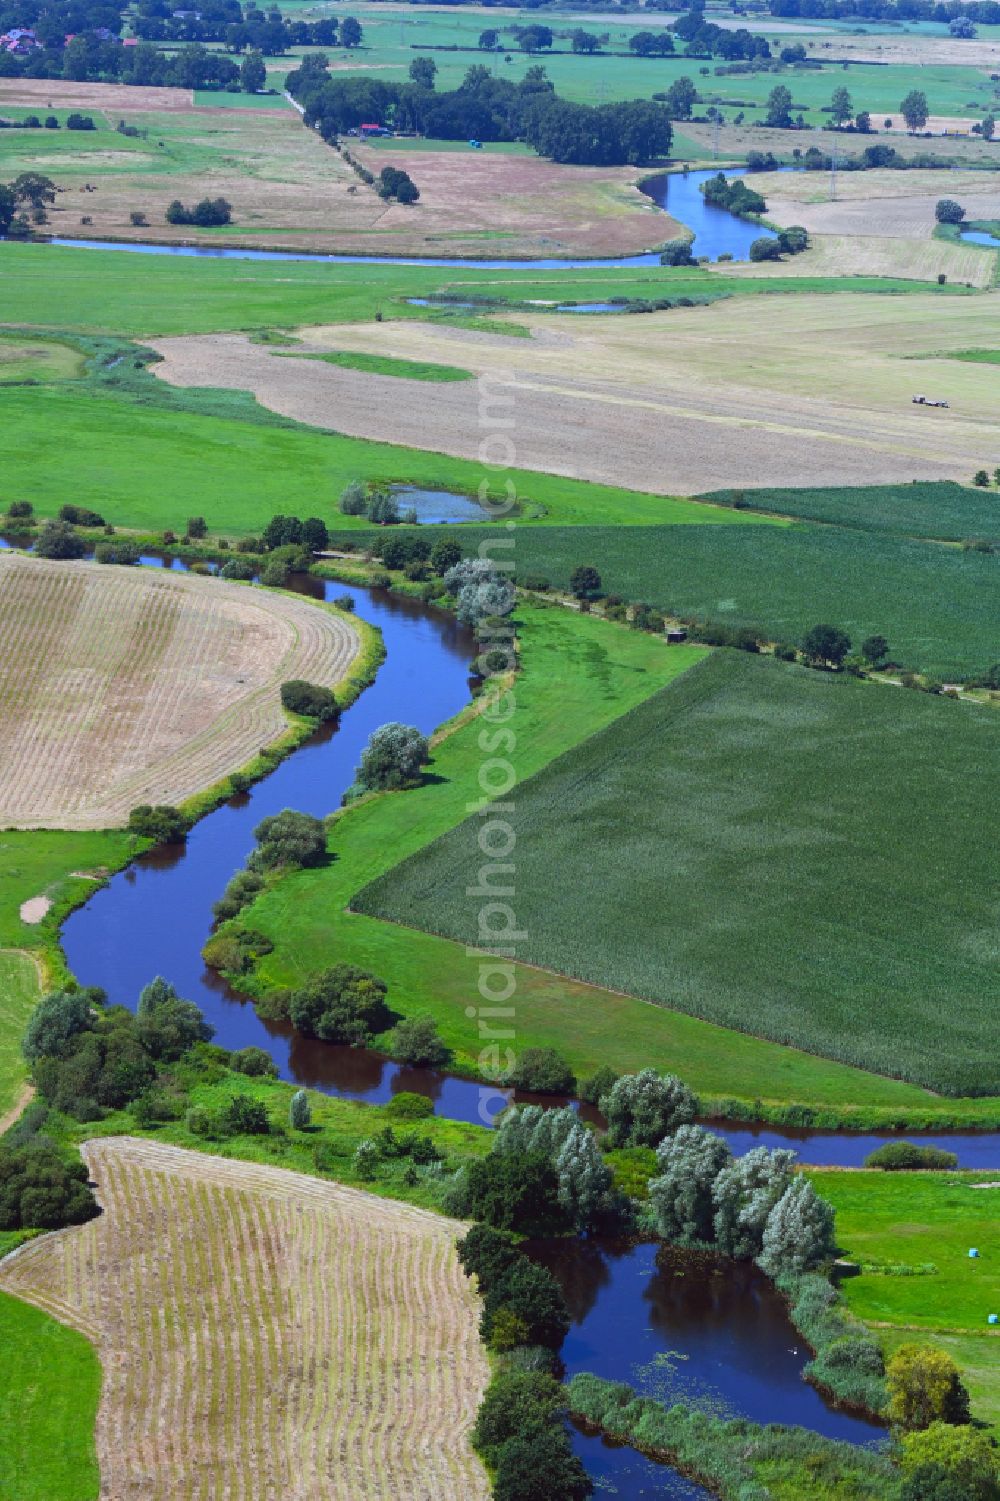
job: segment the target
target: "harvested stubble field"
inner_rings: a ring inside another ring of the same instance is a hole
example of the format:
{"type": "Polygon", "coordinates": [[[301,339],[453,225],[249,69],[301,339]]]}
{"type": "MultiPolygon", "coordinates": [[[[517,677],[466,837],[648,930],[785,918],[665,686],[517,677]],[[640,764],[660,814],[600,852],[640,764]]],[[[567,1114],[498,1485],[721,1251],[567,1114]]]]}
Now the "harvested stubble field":
{"type": "MultiPolygon", "coordinates": [[[[1000,1091],[1000,1065],[990,1046],[995,1016],[995,842],[987,810],[1000,765],[1000,723],[995,712],[724,651],[711,657],[522,784],[517,795],[518,900],[531,917],[519,959],[591,983],[614,987],[662,1006],[950,1094],[1000,1091]]],[[[477,907],[466,895],[482,857],[468,822],[414,854],[352,899],[352,910],[475,944],[477,907]]]]}
{"type": "Polygon", "coordinates": [[[96,1432],[102,1497],[112,1501],[174,1501],[183,1494],[207,1501],[358,1501],[476,1501],[489,1495],[488,1482],[467,1438],[488,1373],[477,1330],[478,1300],[458,1264],[454,1242],[462,1226],[438,1215],[278,1168],[227,1160],[126,1137],[90,1141],[83,1150],[105,1210],[98,1220],[34,1241],[0,1266],[0,1286],[85,1334],[98,1349],[105,1375],[96,1432]]]}
{"type": "MultiPolygon", "coordinates": [[[[1000,165],[1000,143],[984,142],[980,136],[916,139],[894,134],[887,137],[884,132],[865,137],[823,127],[823,122],[814,116],[806,144],[829,154],[834,150],[842,154],[859,152],[871,144],[890,144],[905,158],[929,154],[966,164],[1000,165]]],[[[750,149],[771,152],[782,160],[793,161],[793,151],[806,149],[799,133],[765,126],[759,121],[750,126],[724,123],[719,126],[718,143],[719,158],[740,161],[750,149]]],[[[712,125],[686,121],[675,127],[701,160],[714,161],[714,131],[712,125]]],[[[860,91],[846,80],[849,90],[860,97],[860,91]]],[[[831,80],[828,92],[835,86],[831,80]]],[[[845,45],[852,39],[844,38],[845,45]]]]}
{"type": "Polygon", "coordinates": [[[831,201],[827,174],[753,174],[748,182],[766,198],[768,217],[782,224],[801,223],[810,233],[897,239],[929,239],[935,230],[935,205],[942,196],[956,199],[965,207],[968,220],[1000,218],[1000,188],[994,175],[973,171],[942,173],[930,170],[893,171],[888,169],[839,174],[835,201],[831,201]]]}
{"type": "Polygon", "coordinates": [[[123,823],[131,807],[144,802],[177,804],[250,760],[288,728],[278,692],[282,681],[300,677],[332,687],[345,676],[358,649],[358,633],[347,620],[299,598],[215,580],[76,562],[50,562],[10,553],[0,559],[0,610],[6,646],[0,672],[0,755],[4,763],[0,823],[23,828],[101,828],[123,823]]]}
{"type": "MultiPolygon", "coordinates": [[[[594,318],[531,313],[532,339],[506,340],[497,335],[425,323],[392,321],[302,331],[307,348],[357,351],[460,366],[491,378],[514,407],[519,463],[529,468],[673,495],[744,484],[751,474],[777,485],[851,485],[929,479],[968,479],[976,469],[997,462],[995,418],[1000,372],[950,361],[901,362],[897,356],[980,344],[1000,328],[1000,311],[991,298],[940,299],[933,294],[879,300],[846,293],[834,299],[813,295],[770,301],[727,302],[636,317],[594,318]],[[939,389],[953,404],[947,413],[912,406],[912,392],[939,389]]],[[[153,345],[164,357],[155,374],[175,384],[249,390],[267,407],[308,424],[336,426],[340,432],[475,458],[479,447],[478,387],[470,383],[438,387],[430,403],[424,389],[389,378],[345,372],[319,362],[283,360],[239,334],[163,339],[153,345]]]]}

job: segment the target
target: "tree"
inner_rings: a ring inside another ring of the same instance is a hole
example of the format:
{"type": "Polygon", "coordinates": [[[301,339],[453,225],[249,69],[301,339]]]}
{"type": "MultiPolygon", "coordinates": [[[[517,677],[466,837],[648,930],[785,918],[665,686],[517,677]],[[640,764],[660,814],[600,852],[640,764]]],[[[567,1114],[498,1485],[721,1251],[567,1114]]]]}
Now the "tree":
{"type": "Polygon", "coordinates": [[[503,1312],[517,1320],[525,1336],[521,1342],[558,1349],[569,1329],[569,1318],[562,1293],[552,1273],[538,1263],[520,1255],[486,1290],[480,1328],[485,1341],[492,1343],[498,1314],[503,1312]]]}
{"type": "Polygon", "coordinates": [[[658,1175],[648,1185],[649,1199],[655,1216],[658,1233],[665,1239],[683,1245],[707,1245],[712,1243],[714,1208],[712,1193],[716,1178],[732,1160],[732,1154],[726,1141],[715,1133],[696,1125],[682,1125],[657,1148],[658,1175]]]}
{"type": "Polygon", "coordinates": [[[495,1464],[498,1451],[511,1438],[532,1434],[548,1427],[562,1411],[564,1402],[560,1385],[547,1372],[501,1369],[490,1383],[477,1413],[473,1436],[474,1445],[488,1462],[495,1464]]]}
{"type": "MultiPolygon", "coordinates": [[[[394,199],[402,204],[412,204],[419,199],[419,191],[407,172],[392,166],[387,166],[382,168],[376,187],[377,194],[385,200],[394,199]]],[[[370,520],[377,519],[369,507],[370,520]]]]}
{"type": "Polygon", "coordinates": [[[604,1159],[593,1133],[575,1119],[555,1160],[555,1167],[559,1183],[559,1202],[569,1220],[578,1231],[592,1225],[608,1206],[612,1183],[612,1173],[604,1159]]]}
{"type": "Polygon", "coordinates": [[[685,75],[675,79],[666,91],[663,102],[670,118],[674,120],[686,120],[690,118],[694,105],[699,102],[700,97],[692,80],[685,75]]]}
{"type": "Polygon", "coordinates": [[[5,236],[11,228],[17,209],[17,201],[11,188],[5,184],[0,183],[0,236],[5,236]]]}
{"type": "Polygon", "coordinates": [[[351,481],[342,492],[338,504],[342,513],[348,515],[362,515],[366,514],[368,502],[365,487],[360,481],[351,481]]]}
{"type": "Polygon", "coordinates": [[[330,1042],[355,1046],[367,1046],[373,1033],[383,1029],[388,1018],[385,1002],[387,987],[384,981],[357,966],[341,963],[329,968],[290,994],[288,1010],[291,1022],[304,1035],[330,1042]]]}
{"type": "Polygon", "coordinates": [[[576,1083],[575,1076],[567,1063],[557,1051],[550,1047],[529,1047],[521,1051],[511,1072],[508,1081],[514,1088],[537,1093],[559,1095],[573,1094],[576,1083]]]}
{"type": "Polygon", "coordinates": [[[900,105],[900,111],[911,134],[920,129],[926,124],[928,117],[928,107],[926,95],[922,91],[912,90],[902,101],[900,105]]]}
{"type": "Polygon", "coordinates": [[[29,170],[18,175],[10,185],[16,204],[28,204],[32,208],[42,208],[46,204],[54,204],[56,192],[55,183],[45,175],[29,170]]]}
{"type": "Polygon", "coordinates": [[[988,471],[984,469],[979,469],[974,475],[973,480],[973,484],[978,487],[985,488],[989,486],[989,476],[988,471]]]}
{"type": "Polygon", "coordinates": [[[571,35],[571,51],[576,54],[591,55],[600,50],[600,40],[597,35],[578,28],[571,35]]]}
{"type": "Polygon", "coordinates": [[[889,653],[889,642],[883,635],[874,634],[864,639],[861,645],[861,654],[872,667],[876,667],[889,653]]]}
{"type": "Polygon", "coordinates": [[[63,1225],[84,1223],[98,1214],[98,1207],[88,1186],[88,1171],[80,1159],[67,1163],[52,1142],[36,1140],[20,1147],[0,1146],[0,1230],[33,1229],[55,1229],[63,1225]]]}
{"type": "Polygon", "coordinates": [[[369,518],[374,524],[383,525],[396,525],[399,520],[398,506],[394,495],[388,489],[374,488],[367,499],[365,508],[369,518]]]}
{"type": "Polygon", "coordinates": [[[328,545],[329,535],[326,523],[320,518],[312,517],[306,519],[302,525],[302,544],[312,552],[322,552],[328,545]]]}
{"type": "Polygon", "coordinates": [[[681,238],[676,238],[665,243],[660,252],[660,264],[667,266],[673,266],[696,265],[697,263],[692,253],[692,240],[681,238]]]}
{"type": "Polygon", "coordinates": [[[452,1053],[439,1036],[436,1021],[429,1015],[424,1014],[404,1019],[395,1026],[390,1034],[389,1051],[393,1058],[408,1066],[438,1069],[447,1064],[452,1053]]]}
{"type": "Polygon", "coordinates": [[[348,16],[341,21],[339,30],[340,42],[343,47],[349,49],[360,46],[363,38],[363,28],[356,18],[348,16]]]}
{"type": "Polygon", "coordinates": [[[853,113],[853,106],[850,95],[846,87],[840,86],[834,90],[831,99],[831,115],[835,124],[839,127],[845,124],[851,117],[853,113]]]}
{"type": "Polygon", "coordinates": [[[268,816],[253,830],[257,845],[248,862],[251,869],[257,871],[282,867],[313,866],[321,862],[326,856],[327,844],[326,828],[321,819],[285,808],[280,814],[268,816]]]}
{"type": "Polygon", "coordinates": [[[832,1207],[817,1194],[811,1182],[804,1177],[796,1176],[768,1214],[762,1237],[762,1248],[757,1262],[769,1276],[776,1277],[786,1273],[800,1273],[818,1265],[832,1256],[834,1248],[834,1213],[832,1207]]]}
{"type": "Polygon", "coordinates": [[[588,565],[580,565],[572,570],[570,577],[570,589],[575,597],[582,600],[595,597],[601,589],[602,583],[600,574],[595,567],[588,565]]]}
{"type": "Polygon", "coordinates": [[[289,1107],[289,1123],[293,1129],[304,1131],[311,1125],[312,1118],[311,1109],[306,1091],[300,1088],[293,1094],[289,1107]]]}
{"type": "Polygon", "coordinates": [[[869,111],[860,111],[855,118],[855,128],[859,133],[866,134],[872,132],[871,116],[869,111]]]}
{"type": "Polygon", "coordinates": [[[597,1106],[601,1098],[609,1093],[620,1077],[609,1065],[600,1065],[593,1074],[578,1084],[579,1098],[586,1103],[597,1106]]]}
{"type": "Polygon", "coordinates": [[[48,559],[63,560],[79,559],[87,553],[87,543],[65,521],[51,520],[44,524],[35,544],[35,555],[48,559]]]}
{"type": "Polygon", "coordinates": [[[600,1097],[599,1106],[608,1124],[608,1144],[615,1147],[636,1146],[654,1147],[677,1128],[693,1121],[697,1111],[697,1097],[676,1075],[661,1075],[651,1068],[636,1074],[625,1075],[616,1082],[607,1094],[600,1097]]]}
{"type": "Polygon", "coordinates": [[[782,246],[779,238],[771,236],[763,236],[752,240],[749,251],[749,259],[754,262],[780,259],[782,252],[782,246]]]}
{"type": "Polygon", "coordinates": [[[338,707],[333,692],[328,688],[310,683],[304,680],[288,680],[282,684],[280,692],[282,705],[288,711],[323,722],[335,718],[338,712],[338,707]]]}
{"type": "Polygon", "coordinates": [[[961,224],[965,217],[964,208],[954,200],[945,198],[937,201],[935,208],[935,217],[938,223],[947,224],[961,224]]]}
{"type": "Polygon", "coordinates": [[[767,102],[765,121],[765,125],[776,128],[790,128],[792,124],[791,110],[793,101],[789,89],[783,85],[777,85],[769,94],[767,102]]]}
{"type": "Polygon", "coordinates": [[[211,1040],[215,1030],[195,1003],[180,998],[172,985],[161,976],[157,976],[140,993],[136,1012],[138,1035],[143,1045],[152,1057],[162,1062],[176,1061],[197,1042],[211,1040]]]}
{"type": "Polygon", "coordinates": [[[808,232],[803,226],[793,225],[779,230],[777,239],[781,252],[789,254],[799,254],[809,248],[808,232]]]}
{"type": "Polygon", "coordinates": [[[249,1077],[268,1077],[277,1078],[279,1074],[278,1066],[266,1049],[250,1045],[233,1053],[230,1060],[230,1068],[249,1077]]]}
{"type": "Polygon", "coordinates": [[[442,577],[458,564],[462,558],[462,550],[459,544],[450,539],[442,537],[436,541],[430,555],[430,563],[435,572],[442,577]]]}
{"type": "Polygon", "coordinates": [[[266,69],[260,51],[251,50],[242,61],[240,68],[240,86],[244,93],[255,94],[264,88],[266,81],[266,69]]]}
{"type": "Polygon", "coordinates": [[[893,1424],[907,1432],[927,1429],[933,1424],[963,1425],[969,1423],[969,1398],[955,1363],[944,1350],[914,1343],[900,1345],[887,1362],[886,1379],[889,1397],[887,1414],[893,1424]]]}
{"type": "Polygon", "coordinates": [[[92,997],[85,991],[56,991],[48,994],[40,1001],[29,1019],[21,1045],[22,1054],[29,1064],[33,1064],[41,1057],[67,1057],[80,1034],[92,1028],[92,997]]]}
{"type": "Polygon", "coordinates": [[[488,1156],[474,1161],[467,1167],[463,1195],[463,1213],[497,1229],[527,1234],[545,1234],[565,1226],[565,1218],[559,1202],[559,1183],[555,1170],[545,1153],[535,1153],[524,1155],[491,1152],[488,1156]]]}
{"type": "Polygon", "coordinates": [[[170,805],[157,805],[141,804],[133,808],[129,813],[128,828],[130,832],[163,844],[176,844],[184,841],[188,831],[188,820],[178,809],[170,805]]]}
{"type": "Polygon", "coordinates": [[[629,37],[629,48],[636,56],[645,57],[668,55],[674,53],[674,41],[669,31],[642,31],[634,33],[629,37]]]}
{"type": "Polygon", "coordinates": [[[514,28],[514,34],[522,51],[532,54],[551,48],[553,43],[553,33],[549,27],[535,24],[527,26],[514,28]]]}
{"type": "Polygon", "coordinates": [[[953,16],[949,23],[949,32],[951,37],[957,39],[974,39],[977,34],[976,26],[968,15],[953,16]]]}
{"type": "Polygon", "coordinates": [[[1000,1494],[1000,1456],[988,1434],[970,1427],[934,1421],[927,1428],[903,1436],[901,1466],[905,1478],[903,1496],[908,1501],[943,1501],[952,1494],[964,1501],[996,1501],[1000,1494]],[[940,1475],[959,1490],[950,1492],[943,1488],[938,1480],[940,1475]],[[923,1490],[917,1485],[922,1476],[925,1482],[923,1490]]]}
{"type": "Polygon", "coordinates": [[[982,122],[981,133],[983,139],[988,141],[994,138],[996,123],[994,116],[988,113],[982,122]]]}
{"type": "Polygon", "coordinates": [[[421,778],[421,768],[430,761],[429,741],[414,727],[391,721],[373,732],[361,756],[361,763],[356,772],[358,783],[365,789],[371,791],[399,790],[417,785],[421,778]]]}
{"type": "Polygon", "coordinates": [[[410,80],[419,87],[429,90],[433,90],[437,71],[437,64],[432,58],[420,57],[412,60],[408,71],[410,80]]]}
{"type": "Polygon", "coordinates": [[[765,1226],[770,1212],[791,1182],[796,1155],[793,1151],[755,1148],[722,1169],[711,1188],[715,1210],[713,1222],[715,1244],[720,1252],[735,1259],[752,1259],[760,1254],[765,1226]]]}
{"type": "Polygon", "coordinates": [[[489,28],[479,33],[478,46],[481,50],[494,51],[499,49],[500,45],[500,36],[499,31],[493,28],[489,28]]]}
{"type": "Polygon", "coordinates": [[[827,624],[818,624],[811,629],[802,640],[802,650],[808,661],[815,666],[822,666],[839,669],[850,650],[851,641],[848,635],[840,628],[827,624]]]}
{"type": "Polygon", "coordinates": [[[544,1428],[511,1438],[498,1452],[493,1495],[496,1501],[583,1501],[592,1494],[593,1485],[581,1462],[573,1453],[565,1430],[560,1426],[544,1428]]]}

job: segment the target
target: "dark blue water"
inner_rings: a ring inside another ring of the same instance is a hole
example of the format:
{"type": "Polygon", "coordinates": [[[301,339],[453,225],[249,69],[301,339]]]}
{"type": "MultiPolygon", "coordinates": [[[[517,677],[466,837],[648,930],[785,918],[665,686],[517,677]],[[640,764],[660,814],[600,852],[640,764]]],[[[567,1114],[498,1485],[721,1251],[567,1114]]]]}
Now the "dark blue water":
{"type": "MultiPolygon", "coordinates": [[[[660,265],[658,252],[606,259],[478,259],[364,256],[259,250],[251,248],[154,244],[53,237],[48,243],[60,246],[182,257],[288,262],[297,261],[343,264],[412,266],[416,267],[497,270],[581,270],[631,268],[660,265]]],[[[683,173],[664,173],[642,183],[642,190],[652,201],[694,232],[693,254],[714,260],[727,253],[735,260],[747,260],[752,239],[773,236],[770,231],[736,217],[726,210],[707,204],[698,188],[714,171],[698,171],[683,173]]],[[[728,177],[741,175],[739,171],[726,170],[728,177]]]]}
{"type": "Polygon", "coordinates": [[[594,1483],[596,1501],[604,1497],[616,1497],[620,1501],[683,1501],[712,1501],[711,1493],[668,1467],[646,1457],[635,1450],[586,1431],[576,1425],[571,1425],[571,1438],[574,1449],[594,1483]]]}
{"type": "Polygon", "coordinates": [[[491,519],[489,512],[472,497],[462,494],[441,490],[430,490],[411,485],[403,484],[391,486],[401,513],[411,509],[415,511],[418,524],[436,524],[469,521],[485,522],[491,519]]]}
{"type": "Polygon", "coordinates": [[[682,1252],[658,1243],[633,1244],[604,1239],[539,1241],[526,1248],[559,1279],[573,1323],[561,1352],[568,1376],[587,1371],[608,1380],[626,1382],[642,1394],[670,1406],[677,1402],[694,1404],[720,1418],[800,1425],[832,1439],[867,1444],[882,1442],[886,1430],[864,1418],[832,1407],[801,1375],[811,1353],[789,1319],[784,1301],[766,1276],[751,1264],[682,1252]]]}

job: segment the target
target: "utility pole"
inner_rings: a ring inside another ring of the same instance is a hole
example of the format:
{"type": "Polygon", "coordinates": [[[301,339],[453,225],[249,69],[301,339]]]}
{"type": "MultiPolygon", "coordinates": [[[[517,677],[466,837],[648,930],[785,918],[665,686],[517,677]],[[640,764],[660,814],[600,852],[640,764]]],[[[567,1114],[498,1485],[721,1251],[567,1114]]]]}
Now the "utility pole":
{"type": "Polygon", "coordinates": [[[834,146],[831,153],[830,182],[830,201],[836,201],[837,169],[837,157],[836,146],[834,146]]]}
{"type": "Polygon", "coordinates": [[[717,160],[719,149],[720,121],[720,116],[717,111],[713,123],[712,147],[713,159],[717,160]]]}

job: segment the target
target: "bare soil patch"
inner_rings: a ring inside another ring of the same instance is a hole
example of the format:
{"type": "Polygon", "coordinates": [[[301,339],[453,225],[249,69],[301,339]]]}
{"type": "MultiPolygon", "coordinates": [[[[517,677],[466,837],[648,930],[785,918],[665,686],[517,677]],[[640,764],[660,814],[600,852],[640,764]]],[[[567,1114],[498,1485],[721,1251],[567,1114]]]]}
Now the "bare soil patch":
{"type": "Polygon", "coordinates": [[[57,79],[4,78],[0,82],[0,111],[8,105],[75,109],[113,110],[118,112],[189,111],[194,107],[193,91],[184,89],[160,87],[141,87],[118,84],[79,82],[57,79]]]}
{"type": "Polygon", "coordinates": [[[22,903],[19,909],[19,914],[21,921],[29,925],[36,925],[42,921],[52,906],[51,899],[44,895],[39,895],[22,903]]]}
{"type": "MultiPolygon", "coordinates": [[[[931,295],[886,299],[847,294],[779,299],[754,298],[633,318],[532,317],[533,339],[516,341],[413,320],[300,331],[310,347],[349,349],[459,365],[500,382],[512,399],[518,465],[663,494],[688,494],[743,484],[847,485],[941,478],[966,480],[995,453],[995,413],[1000,394],[1000,368],[937,360],[901,361],[898,355],[969,347],[1000,337],[1000,306],[993,298],[943,299],[931,295]],[[912,392],[939,388],[953,409],[935,414],[911,405],[912,392]]],[[[270,408],[319,427],[334,422],[343,432],[474,459],[481,440],[476,383],[427,386],[314,362],[282,360],[237,333],[158,340],[157,376],[179,385],[249,389],[270,408]]]]}
{"type": "Polygon", "coordinates": [[[357,633],[347,621],[302,599],[216,580],[91,564],[52,562],[11,554],[0,558],[0,615],[7,647],[0,668],[0,760],[5,768],[0,793],[0,825],[24,827],[99,828],[123,824],[131,807],[144,802],[176,804],[247,762],[288,728],[278,692],[282,681],[300,677],[332,687],[345,676],[358,649],[357,633]]]}
{"type": "Polygon", "coordinates": [[[149,1501],[150,1497],[199,1496],[204,1501],[360,1501],[485,1501],[491,1489],[467,1438],[489,1372],[477,1334],[478,1300],[458,1264],[454,1242],[463,1227],[439,1216],[285,1170],[217,1158],[131,1137],[90,1141],[82,1148],[105,1210],[95,1221],[32,1241],[0,1266],[0,1286],[82,1332],[95,1343],[105,1372],[96,1435],[104,1501],[149,1501]]]}

